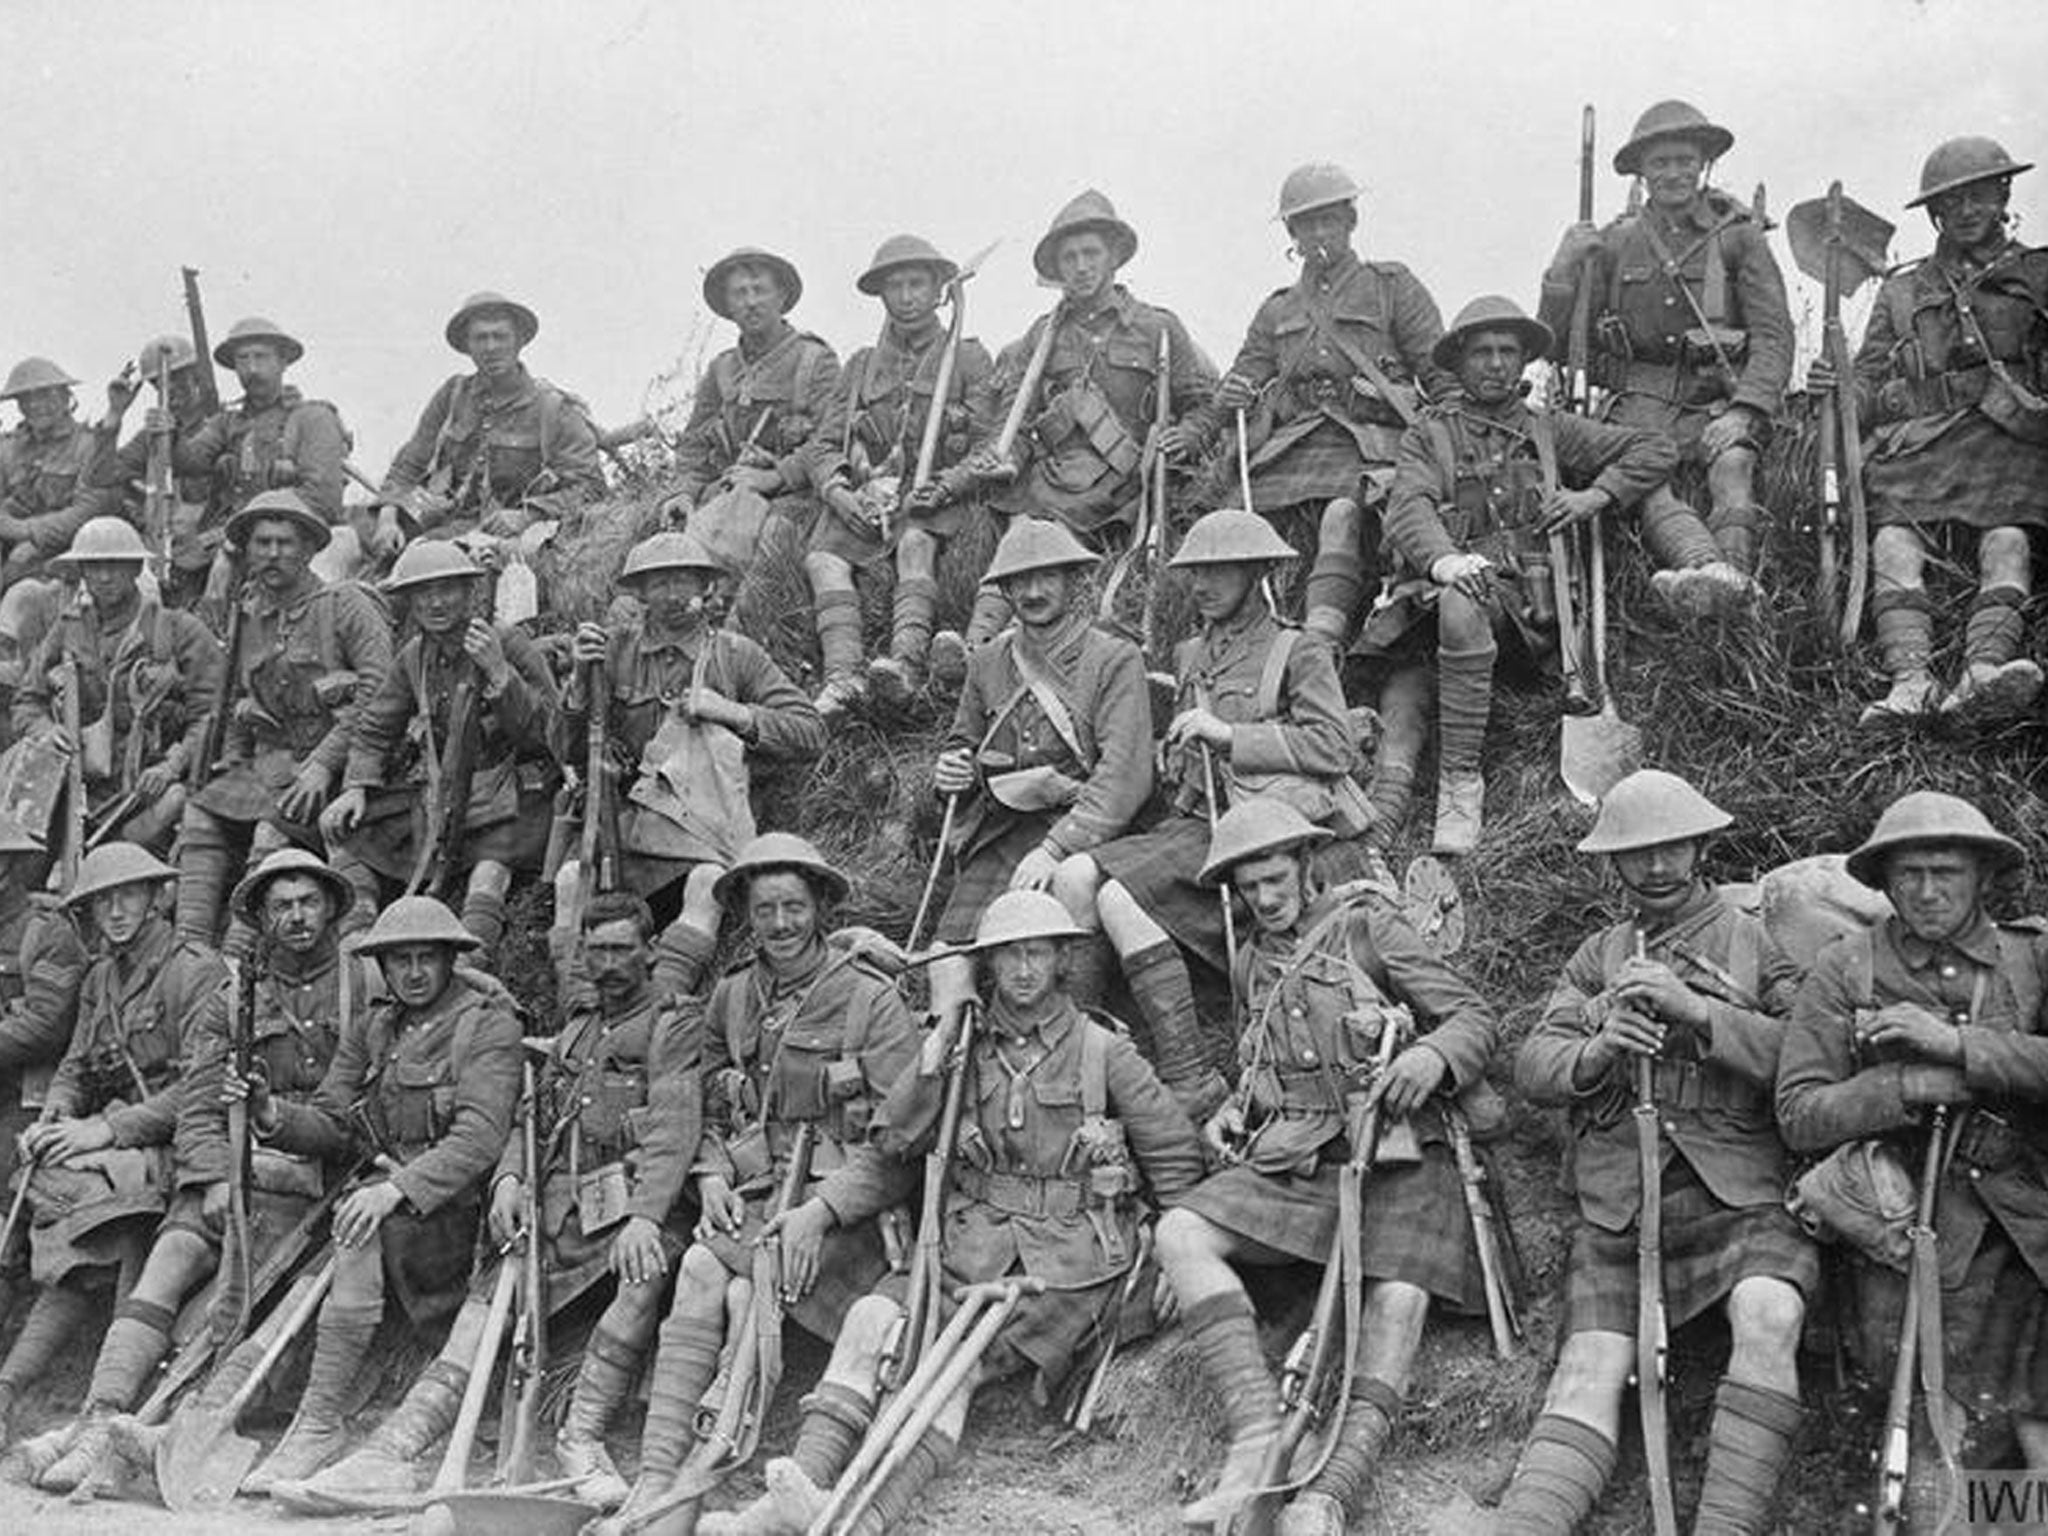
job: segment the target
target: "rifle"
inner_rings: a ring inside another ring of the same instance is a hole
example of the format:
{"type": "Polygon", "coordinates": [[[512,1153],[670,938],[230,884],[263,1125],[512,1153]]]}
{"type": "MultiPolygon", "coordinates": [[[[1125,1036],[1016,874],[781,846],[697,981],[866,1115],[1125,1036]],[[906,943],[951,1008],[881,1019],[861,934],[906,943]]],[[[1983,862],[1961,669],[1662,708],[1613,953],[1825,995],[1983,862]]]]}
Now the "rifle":
{"type": "MultiPolygon", "coordinates": [[[[1591,336],[1596,275],[1594,261],[1584,261],[1578,276],[1567,343],[1566,410],[1589,417],[1595,414],[1591,373],[1591,336]]],[[[1595,108],[1589,103],[1583,108],[1579,159],[1578,222],[1590,225],[1594,216],[1594,166],[1596,127],[1595,108]]]]}
{"type": "Polygon", "coordinates": [[[607,789],[608,785],[607,738],[609,699],[605,663],[596,660],[588,665],[585,683],[587,718],[584,805],[580,839],[580,874],[586,895],[610,890],[616,883],[616,856],[607,825],[607,789]]]}
{"type": "MultiPolygon", "coordinates": [[[[1665,1400],[1667,1337],[1661,1263],[1661,1178],[1662,1152],[1653,1059],[1645,1055],[1635,1060],[1635,1119],[1639,1158],[1638,1281],[1636,1348],[1638,1401],[1654,1527],[1657,1536],[1676,1536],[1677,1526],[1670,1472],[1668,1426],[1665,1400]]],[[[1639,929],[1635,941],[1636,958],[1645,956],[1644,937],[1639,929]]]]}
{"type": "Polygon", "coordinates": [[[225,753],[228,729],[236,702],[240,642],[244,627],[242,592],[245,554],[237,550],[231,568],[228,615],[224,644],[226,661],[222,676],[220,693],[209,716],[201,750],[187,767],[188,788],[195,793],[204,787],[210,775],[225,753]]]}
{"type": "Polygon", "coordinates": [[[438,753],[434,749],[427,700],[423,695],[418,704],[426,724],[425,741],[429,774],[425,828],[405,893],[443,896],[459,867],[463,831],[475,764],[478,730],[474,728],[478,690],[478,673],[475,664],[464,659],[464,674],[452,692],[445,740],[438,753]]]}
{"type": "MultiPolygon", "coordinates": [[[[1913,1248],[1894,1370],[1888,1397],[1880,1459],[1877,1497],[1872,1516],[1872,1536],[1892,1536],[1905,1525],[1910,1460],[1912,1403],[1916,1373],[1926,1383],[1925,1408],[1946,1467],[1952,1468],[1952,1450],[1944,1425],[1949,1410],[1940,1386],[1943,1342],[1940,1315],[1940,1277],[1934,1225],[1939,1185],[1946,1157],[1947,1105],[1934,1106],[1911,1236],[1913,1248]]],[[[1937,1521],[1931,1529],[1948,1530],[1947,1521],[1937,1521]]]]}
{"type": "Polygon", "coordinates": [[[222,407],[198,282],[199,270],[188,266],[182,268],[184,295],[195,353],[196,375],[201,398],[206,416],[218,414],[222,407]]]}
{"type": "Polygon", "coordinates": [[[1479,1261],[1489,1321],[1497,1357],[1504,1361],[1513,1358],[1524,1331],[1517,1300],[1510,1285],[1490,1191],[1488,1170],[1475,1151],[1465,1114],[1453,1104],[1444,1111],[1452,1148],[1459,1172],[1479,1261]]]}
{"type": "Polygon", "coordinates": [[[946,1193],[967,1092],[980,1005],[970,1000],[961,1011],[959,1033],[935,1141],[926,1155],[916,1247],[908,1279],[905,1315],[896,1338],[884,1352],[883,1373],[888,1386],[900,1390],[932,1347],[939,1332],[943,1278],[943,1228],[946,1193]]]}
{"type": "Polygon", "coordinates": [[[513,1406],[509,1416],[501,1410],[501,1419],[510,1422],[511,1431],[500,1438],[498,1471],[501,1482],[526,1483],[535,1477],[535,1455],[546,1363],[547,1292],[542,1260],[540,1187],[543,1176],[540,1151],[538,1081],[531,1053],[522,1065],[527,1106],[522,1132],[523,1173],[522,1212],[523,1240],[520,1271],[520,1313],[505,1384],[506,1401],[513,1406]]]}
{"type": "Polygon", "coordinates": [[[66,809],[63,847],[59,867],[62,890],[68,892],[74,884],[84,852],[87,810],[84,770],[85,747],[82,722],[84,670],[82,636],[86,616],[92,612],[93,603],[89,590],[80,584],[74,602],[62,621],[67,636],[62,663],[62,726],[69,749],[65,764],[66,780],[65,795],[66,809]]]}
{"type": "Polygon", "coordinates": [[[1161,444],[1170,421],[1171,336],[1168,328],[1162,328],[1158,337],[1155,376],[1155,419],[1140,462],[1143,487],[1136,523],[1129,543],[1104,580],[1097,613],[1104,622],[1112,619],[1115,601],[1135,565],[1142,561],[1148,576],[1141,612],[1139,642],[1149,665],[1156,644],[1156,608],[1168,514],[1165,452],[1161,444]]]}
{"type": "MultiPolygon", "coordinates": [[[[1234,894],[1231,883],[1226,879],[1217,888],[1225,942],[1229,981],[1234,991],[1236,983],[1238,946],[1235,923],[1234,894]]],[[[1205,809],[1212,838],[1221,813],[1218,800],[1218,783],[1214,749],[1206,740],[1198,744],[1203,769],[1205,809]]],[[[1200,699],[1201,706],[1207,710],[1209,702],[1205,696],[1200,699]]]]}
{"type": "Polygon", "coordinates": [[[166,576],[170,570],[173,535],[172,525],[177,503],[172,460],[172,440],[176,429],[170,411],[170,363],[167,349],[159,355],[156,373],[157,400],[163,416],[163,426],[151,433],[147,463],[144,504],[144,530],[160,539],[162,568],[166,576]]]}
{"type": "MultiPolygon", "coordinates": [[[[252,1288],[253,1255],[249,1208],[251,1145],[249,1109],[246,1099],[238,1096],[227,1105],[229,1205],[221,1271],[221,1288],[213,1318],[217,1348],[229,1348],[248,1331],[253,1303],[252,1288]]],[[[253,958],[227,959],[234,1002],[229,1022],[228,1051],[237,1078],[246,1082],[251,1074],[257,968],[253,958]]]]}
{"type": "Polygon", "coordinates": [[[1831,269],[1835,274],[1831,303],[1824,316],[1824,337],[1827,353],[1838,378],[1832,397],[1832,424],[1839,447],[1840,463],[1850,518],[1850,575],[1840,620],[1840,638],[1845,647],[1853,645],[1859,631],[1868,582],[1869,534],[1864,489],[1859,413],[1854,383],[1853,361],[1840,315],[1843,202],[1841,182],[1832,182],[1828,196],[1831,269]]]}

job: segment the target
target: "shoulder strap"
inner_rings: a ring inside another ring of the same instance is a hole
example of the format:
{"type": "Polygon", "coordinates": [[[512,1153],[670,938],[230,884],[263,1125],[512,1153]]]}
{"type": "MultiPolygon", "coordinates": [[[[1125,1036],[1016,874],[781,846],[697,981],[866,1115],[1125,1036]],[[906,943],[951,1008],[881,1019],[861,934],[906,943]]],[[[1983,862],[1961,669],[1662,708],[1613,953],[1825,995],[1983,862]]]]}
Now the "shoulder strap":
{"type": "Polygon", "coordinates": [[[1300,631],[1290,628],[1281,628],[1276,634],[1265,658],[1255,699],[1255,707],[1258,721],[1278,719],[1280,698],[1286,669],[1300,635],[1300,631]]]}
{"type": "Polygon", "coordinates": [[[1013,638],[1010,654],[1023,685],[1040,706],[1053,730],[1073,754],[1077,762],[1085,766],[1087,759],[1070,706],[1058,690],[1053,678],[1046,673],[1036,658],[1028,656],[1022,645],[1013,638]]]}

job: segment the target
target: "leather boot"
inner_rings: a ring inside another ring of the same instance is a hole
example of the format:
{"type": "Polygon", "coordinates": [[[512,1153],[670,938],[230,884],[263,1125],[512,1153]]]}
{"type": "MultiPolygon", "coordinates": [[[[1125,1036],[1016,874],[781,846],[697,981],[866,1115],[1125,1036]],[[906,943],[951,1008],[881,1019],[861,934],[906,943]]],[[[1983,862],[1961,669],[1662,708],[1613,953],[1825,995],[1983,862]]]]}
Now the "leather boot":
{"type": "Polygon", "coordinates": [[[1616,1443],[1581,1421],[1548,1413],[1538,1418],[1498,1508],[1493,1536],[1570,1536],[1584,1523],[1614,1470],[1616,1443]]]}
{"type": "Polygon", "coordinates": [[[2016,587],[2000,586],[1981,591],[1973,601],[1966,627],[1963,674],[1939,707],[1944,718],[1978,724],[1990,724],[2024,715],[2042,689],[2043,672],[2032,659],[2015,657],[2024,637],[2023,607],[2027,595],[2016,587]]]}
{"type": "Polygon", "coordinates": [[[1932,647],[1932,624],[1926,592],[1918,587],[1878,592],[1871,601],[1872,618],[1884,668],[1892,680],[1887,695],[1864,709],[1858,723],[1865,726],[1911,720],[1925,714],[1932,705],[1935,689],[1929,669],[1932,647]]]}
{"type": "Polygon", "coordinates": [[[957,694],[965,679],[968,653],[966,641],[958,631],[943,628],[934,635],[928,655],[928,676],[935,692],[949,696],[957,694]]]}
{"type": "Polygon", "coordinates": [[[1202,1359],[1206,1375],[1223,1404],[1230,1436],[1222,1469],[1213,1491],[1181,1509],[1183,1524],[1225,1528],[1260,1484],[1264,1462],[1281,1422],[1279,1395],[1258,1340],[1254,1313],[1246,1296],[1240,1291],[1228,1291],[1204,1298],[1185,1310],[1183,1322],[1202,1359]]]}
{"type": "Polygon", "coordinates": [[[1286,1506],[1278,1522],[1276,1536],[1344,1536],[1349,1516],[1356,1511],[1364,1490],[1400,1410],[1400,1396],[1391,1385],[1369,1376],[1355,1380],[1336,1442],[1321,1472],[1286,1506]]]}
{"type": "Polygon", "coordinates": [[[61,1456],[33,1478],[36,1486],[51,1492],[70,1494],[91,1478],[109,1451],[110,1425],[114,1410],[105,1406],[89,1407],[72,1425],[61,1456]]]}
{"type": "Polygon", "coordinates": [[[1437,812],[1432,852],[1444,855],[1468,855],[1476,846],[1483,822],[1484,779],[1477,770],[1447,771],[1440,774],[1437,797],[1437,812]]]}
{"type": "Polygon", "coordinates": [[[869,664],[869,687],[883,705],[899,711],[909,708],[922,681],[931,641],[938,594],[935,579],[909,576],[898,580],[893,601],[890,654],[869,664]]]}
{"type": "Polygon", "coordinates": [[[415,1468],[431,1446],[452,1428],[470,1375],[467,1368],[438,1359],[427,1367],[397,1408],[381,1423],[361,1448],[304,1481],[309,1493],[355,1497],[407,1496],[415,1492],[415,1468]]]}
{"type": "Polygon", "coordinates": [[[1718,1389],[1710,1433],[1710,1453],[1695,1515],[1694,1536],[1758,1536],[1769,1528],[1768,1514],[1801,1418],[1801,1406],[1796,1397],[1724,1378],[1718,1389]]]}

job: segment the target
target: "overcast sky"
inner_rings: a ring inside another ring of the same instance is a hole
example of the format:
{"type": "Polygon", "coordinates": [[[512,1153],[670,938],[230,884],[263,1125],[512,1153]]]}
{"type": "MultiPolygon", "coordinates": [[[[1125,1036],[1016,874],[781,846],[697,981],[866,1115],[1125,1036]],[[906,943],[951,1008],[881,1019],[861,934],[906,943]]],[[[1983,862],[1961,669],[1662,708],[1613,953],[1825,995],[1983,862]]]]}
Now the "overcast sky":
{"type": "MultiPolygon", "coordinates": [[[[1280,178],[1302,160],[1341,161],[1364,182],[1362,249],[1412,265],[1449,315],[1477,292],[1504,291],[1527,304],[1574,201],[1579,107],[1599,109],[1599,216],[1619,211],[1627,186],[1607,165],[1632,120],[1652,100],[1683,95],[1737,134],[1715,180],[1746,198],[1761,179],[1777,214],[1841,176],[1851,195],[1900,224],[1895,256],[1919,255],[1931,242],[1923,216],[1901,210],[1929,148],[1954,133],[1992,133],[2022,160],[2047,155],[2048,6],[2033,0],[1701,0],[1688,4],[1491,0],[1123,3],[1119,0],[734,4],[701,0],[332,0],[327,4],[9,0],[0,75],[0,355],[49,354],[88,382],[81,408],[96,415],[103,381],[152,333],[184,326],[177,268],[200,267],[215,338],[244,313],[268,315],[308,345],[294,381],[337,404],[357,436],[357,461],[378,477],[437,381],[466,365],[440,339],[445,319],[469,290],[498,287],[535,307],[543,325],[528,364],[586,398],[605,425],[631,419],[695,336],[727,344],[700,302],[701,270],[738,243],[769,245],[799,264],[807,290],[793,318],[847,352],[873,338],[880,310],[851,286],[882,237],[911,229],[957,255],[1003,240],[970,290],[970,329],[997,348],[1048,301],[1030,274],[1030,249],[1059,205],[1089,184],[1108,192],[1142,239],[1125,277],[1136,294],[1177,310],[1222,365],[1260,297],[1293,275],[1272,209],[1280,178]]],[[[2023,238],[2047,239],[2048,170],[2016,183],[2023,238]]]]}

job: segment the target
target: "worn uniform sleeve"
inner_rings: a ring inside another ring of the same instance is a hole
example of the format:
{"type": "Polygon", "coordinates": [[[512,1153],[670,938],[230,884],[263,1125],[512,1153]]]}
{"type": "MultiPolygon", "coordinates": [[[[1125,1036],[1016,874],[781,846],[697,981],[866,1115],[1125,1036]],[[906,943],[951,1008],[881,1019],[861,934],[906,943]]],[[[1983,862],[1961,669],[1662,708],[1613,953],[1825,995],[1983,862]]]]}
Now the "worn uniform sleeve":
{"type": "MultiPolygon", "coordinates": [[[[854,476],[845,449],[850,423],[859,408],[854,396],[867,372],[868,349],[856,353],[838,373],[832,392],[813,438],[817,450],[811,457],[811,489],[821,497],[835,483],[850,485],[854,476]]],[[[906,474],[904,485],[907,491],[909,482],[906,474]]]]}
{"type": "Polygon", "coordinates": [[[811,433],[804,441],[777,461],[775,466],[787,493],[803,493],[811,487],[816,467],[822,457],[830,452],[832,442],[822,430],[836,391],[841,370],[837,355],[821,343],[814,343],[822,350],[807,379],[804,399],[795,403],[797,410],[812,423],[811,433]]]}
{"type": "Polygon", "coordinates": [[[1851,1035],[1857,1006],[1851,989],[1848,940],[1837,940],[1822,950],[1795,1002],[1782,1047],[1777,1079],[1776,1106],[1782,1139],[1795,1151],[1821,1152],[1846,1141],[1918,1125],[1921,1114],[1904,1096],[1905,1062],[1883,1061],[1859,1068],[1853,1056],[1851,1035]]]}
{"type": "MultiPolygon", "coordinates": [[[[228,449],[230,437],[228,413],[224,410],[210,415],[190,432],[178,432],[174,438],[172,455],[173,471],[182,476],[211,476],[215,471],[217,462],[228,449]]],[[[132,446],[139,442],[142,447],[142,464],[147,467],[147,432],[130,441],[132,446]]]]}
{"type": "Polygon", "coordinates": [[[1389,316],[1390,335],[1400,357],[1430,399],[1444,399],[1458,387],[1455,373],[1435,362],[1431,352],[1445,331],[1440,311],[1432,295],[1414,274],[1402,266],[1393,276],[1389,286],[1390,311],[1389,316]]]}
{"type": "Polygon", "coordinates": [[[1163,312],[1170,341],[1170,387],[1169,416],[1173,421],[1185,418],[1208,407],[1220,382],[1215,366],[1178,317],[1170,312],[1163,312]]]}
{"type": "Polygon", "coordinates": [[[227,1179],[230,1159],[227,1131],[227,1108],[220,1095],[229,1053],[233,987],[225,980],[204,1005],[187,1042],[181,1080],[183,1087],[173,1141],[177,1179],[181,1188],[196,1188],[227,1179]]]}
{"type": "Polygon", "coordinates": [[[597,433],[586,409],[565,395],[554,410],[542,417],[550,426],[542,435],[545,454],[541,472],[548,477],[547,488],[524,497],[525,505],[540,516],[561,517],[606,494],[597,433]]]}
{"type": "Polygon", "coordinates": [[[1044,842],[1063,857],[1089,851],[1123,832],[1144,805],[1152,790],[1152,750],[1150,706],[1141,653],[1128,642],[1117,641],[1103,660],[1092,711],[1096,740],[1096,761],[1074,804],[1047,833],[1044,842]]]}
{"type": "Polygon", "coordinates": [[[274,1099],[279,1121],[269,1140],[282,1149],[339,1164],[353,1157],[360,1146],[351,1118],[372,1065],[370,1030],[376,1009],[361,1008],[343,1022],[336,1049],[320,1084],[306,1101],[274,1099]]]}
{"type": "MultiPolygon", "coordinates": [[[[172,1022],[182,1054],[188,1041],[197,1037],[203,1014],[226,981],[225,965],[216,953],[194,949],[180,949],[166,962],[164,975],[159,984],[163,987],[166,1017],[172,1022]]],[[[182,1072],[140,1102],[107,1111],[105,1118],[118,1148],[169,1144],[173,1139],[185,1090],[182,1072]]]]}
{"type": "Polygon", "coordinates": [[[14,697],[10,712],[12,729],[16,738],[26,735],[39,725],[56,721],[55,687],[51,676],[62,656],[61,629],[53,627],[37,644],[23,668],[20,685],[14,697]]]}
{"type": "Polygon", "coordinates": [[[342,519],[345,482],[343,465],[350,447],[348,436],[335,407],[323,401],[304,401],[293,408],[286,422],[282,443],[282,455],[291,460],[299,474],[295,488],[318,517],[332,525],[342,519]]]}
{"type": "Polygon", "coordinates": [[[767,757],[794,760],[814,759],[823,751],[827,737],[826,726],[809,699],[798,689],[760,646],[729,631],[720,631],[713,643],[719,645],[731,687],[723,690],[737,702],[748,705],[753,712],[753,738],[749,747],[767,757]]]}
{"type": "Polygon", "coordinates": [[[445,1135],[391,1177],[394,1185],[417,1212],[427,1216],[485,1177],[494,1167],[510,1132],[521,1083],[520,1028],[511,1008],[492,1001],[483,1005],[465,1059],[455,1064],[456,1095],[452,1119],[445,1135]]]}
{"type": "Polygon", "coordinates": [[[61,505],[26,518],[29,543],[44,557],[60,554],[69,548],[78,530],[93,517],[118,514],[120,502],[119,492],[95,483],[93,467],[89,461],[81,464],[69,495],[61,505]]]}
{"type": "Polygon", "coordinates": [[[357,711],[350,733],[343,787],[372,789],[384,786],[390,758],[404,738],[416,706],[409,665],[396,664],[412,652],[416,639],[389,666],[369,699],[357,711]]]}
{"type": "Polygon", "coordinates": [[[203,621],[186,612],[166,612],[161,617],[172,626],[173,651],[181,680],[178,691],[186,703],[189,722],[180,741],[183,760],[175,765],[180,773],[204,752],[210,703],[219,698],[225,682],[227,662],[224,646],[203,621]]]}
{"type": "Polygon", "coordinates": [[[1105,1083],[1109,1102],[1123,1126],[1133,1157],[1142,1171],[1154,1202],[1163,1208],[1173,1205],[1204,1178],[1203,1146],[1192,1122],[1130,1040],[1119,1034],[1111,1039],[1105,1058],[1105,1083]]]}
{"type": "Polygon", "coordinates": [[[651,1032],[648,1066],[647,1128],[639,1143],[637,1174],[629,1207],[631,1214],[659,1223],[665,1222],[682,1193],[697,1154],[704,1127],[702,1081],[700,1066],[701,1011],[667,1008],[659,1010],[651,1032]]]}
{"type": "Polygon", "coordinates": [[[510,669],[506,686],[495,698],[486,698],[497,730],[516,752],[525,755],[545,754],[549,749],[549,726],[559,698],[554,676],[538,646],[521,629],[499,626],[498,632],[510,669]]]}
{"type": "Polygon", "coordinates": [[[920,1157],[934,1139],[943,1107],[947,1077],[942,1073],[925,1076],[915,1055],[883,1096],[869,1140],[849,1149],[846,1163],[826,1177],[817,1193],[843,1227],[871,1218],[907,1198],[918,1187],[920,1157]]]}
{"type": "Polygon", "coordinates": [[[335,623],[345,667],[357,678],[350,697],[334,709],[332,725],[309,756],[325,768],[338,779],[347,765],[353,727],[365,703],[377,694],[393,664],[393,642],[390,629],[376,604],[360,590],[342,589],[333,600],[337,603],[335,623]]]}
{"type": "Polygon", "coordinates": [[[1303,640],[1292,645],[1284,668],[1279,719],[1233,724],[1228,752],[1229,768],[1238,773],[1285,772],[1330,779],[1350,772],[1357,764],[1357,752],[1335,663],[1327,647],[1303,640]]]}
{"type": "Polygon", "coordinates": [[[1554,427],[1560,477],[1567,485],[1604,491],[1617,510],[1627,510],[1668,480],[1677,467],[1678,450],[1668,434],[1610,424],[1560,412],[1548,417],[1554,427]]]}
{"type": "Polygon", "coordinates": [[[1704,1060],[1770,1090],[1775,1085],[1789,1011],[1797,990],[1796,967],[1767,935],[1759,936],[1761,998],[1754,1009],[1706,992],[1709,1019],[1704,1060]]]}
{"type": "MultiPolygon", "coordinates": [[[[1262,390],[1278,376],[1280,368],[1274,320],[1286,301],[1284,290],[1263,301],[1249,325],[1229,372],[1246,380],[1255,392],[1262,390]]],[[[1183,422],[1199,434],[1199,441],[1205,445],[1213,441],[1222,429],[1224,416],[1212,390],[1210,398],[1186,414],[1183,422]]]]}
{"type": "Polygon", "coordinates": [[[1885,415],[1880,408],[1880,391],[1891,376],[1893,352],[1904,339],[1895,328],[1891,299],[1900,288],[1909,293],[1914,280],[1913,268],[1885,277],[1869,315],[1864,333],[1853,360],[1853,382],[1855,390],[1860,423],[1866,428],[1884,422],[1885,415]]]}
{"type": "Polygon", "coordinates": [[[1391,902],[1375,901],[1367,909],[1365,934],[1395,997],[1411,1006],[1431,1026],[1419,1037],[1446,1062],[1453,1089],[1461,1091],[1481,1079],[1496,1044],[1496,1019],[1491,1005],[1455,970],[1434,954],[1404,915],[1391,902]]]}
{"type": "Polygon", "coordinates": [[[1445,525],[1441,509],[1451,502],[1454,492],[1447,469],[1438,460],[1428,427],[1419,425],[1403,431],[1396,451],[1395,472],[1384,522],[1384,538],[1415,571],[1426,574],[1437,559],[1460,551],[1445,525]]]}
{"type": "Polygon", "coordinates": [[[699,378],[692,400],[692,409],[676,447],[677,482],[675,493],[694,505],[730,464],[730,446],[724,441],[724,402],[716,380],[716,370],[708,370],[699,378]]]}
{"type": "Polygon", "coordinates": [[[883,1093],[895,1084],[918,1057],[920,1038],[917,1022],[903,998],[894,986],[860,969],[861,984],[868,995],[862,1024],[847,1046],[859,1057],[864,1079],[873,1093],[883,1093]]]}
{"type": "Polygon", "coordinates": [[[1753,223],[1745,222],[1735,226],[1726,234],[1741,315],[1748,334],[1747,354],[1732,402],[1755,411],[1767,422],[1778,414],[1791,371],[1795,341],[1784,281],[1764,234],[1753,223]]]}
{"type": "Polygon", "coordinates": [[[1543,275],[1536,317],[1561,340],[1569,336],[1581,274],[1589,275],[1593,286],[1593,316],[1596,320],[1605,308],[1604,295],[1608,290],[1616,245],[1621,237],[1621,222],[1617,220],[1601,230],[1598,241],[1588,252],[1583,262],[1567,266],[1551,265],[1543,275]]]}
{"type": "Polygon", "coordinates": [[[399,450],[388,469],[382,488],[384,495],[397,496],[424,484],[433,471],[436,448],[460,381],[459,377],[449,377],[435,392],[420,416],[412,435],[399,450]]]}
{"type": "Polygon", "coordinates": [[[1541,1018],[1517,1050],[1514,1081],[1522,1094],[1537,1105],[1568,1106],[1602,1090],[1613,1076],[1613,1067],[1588,1083],[1579,1081],[1579,1064],[1588,1041],[1597,1032],[1598,1022],[1594,1001],[1605,992],[1606,982],[1601,957],[1601,936],[1596,934],[1583,941],[1569,960],[1546,1002],[1541,1018]]]}
{"type": "Polygon", "coordinates": [[[70,1040],[76,1016],[79,988],[88,959],[71,921],[59,912],[32,912],[24,926],[19,958],[22,993],[0,1010],[0,1071],[59,1062],[70,1040]]]}

